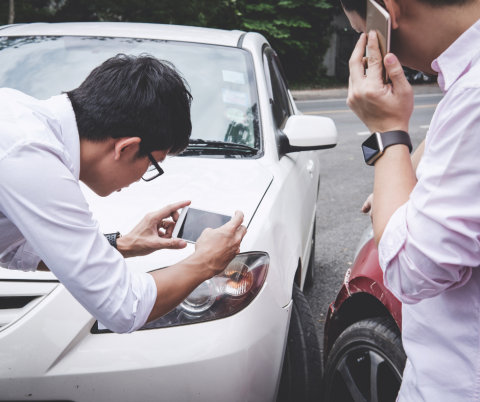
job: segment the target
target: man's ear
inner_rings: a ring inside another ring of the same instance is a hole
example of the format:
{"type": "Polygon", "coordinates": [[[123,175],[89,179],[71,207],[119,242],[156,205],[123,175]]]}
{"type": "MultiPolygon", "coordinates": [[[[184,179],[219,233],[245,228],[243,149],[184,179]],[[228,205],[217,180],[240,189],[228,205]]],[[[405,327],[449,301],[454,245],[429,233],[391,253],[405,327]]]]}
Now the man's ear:
{"type": "Polygon", "coordinates": [[[386,9],[390,15],[391,19],[391,29],[394,30],[398,28],[398,19],[400,15],[401,12],[399,3],[395,0],[383,0],[386,9]]]}
{"type": "Polygon", "coordinates": [[[121,138],[115,139],[114,152],[114,160],[119,161],[121,156],[128,156],[130,157],[134,155],[138,152],[139,145],[142,140],[138,137],[125,137],[121,138]]]}

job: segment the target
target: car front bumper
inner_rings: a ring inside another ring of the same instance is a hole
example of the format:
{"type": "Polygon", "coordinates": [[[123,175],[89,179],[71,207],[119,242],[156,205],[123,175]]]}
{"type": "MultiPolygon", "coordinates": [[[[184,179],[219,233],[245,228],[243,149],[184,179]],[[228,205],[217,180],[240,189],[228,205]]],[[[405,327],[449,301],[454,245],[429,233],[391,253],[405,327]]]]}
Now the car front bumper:
{"type": "Polygon", "coordinates": [[[0,400],[21,400],[118,401],[270,401],[274,400],[280,376],[291,305],[280,308],[266,282],[264,287],[254,301],[242,311],[230,317],[205,323],[136,332],[128,335],[90,333],[94,320],[61,285],[29,313],[13,325],[0,332],[0,400]]]}

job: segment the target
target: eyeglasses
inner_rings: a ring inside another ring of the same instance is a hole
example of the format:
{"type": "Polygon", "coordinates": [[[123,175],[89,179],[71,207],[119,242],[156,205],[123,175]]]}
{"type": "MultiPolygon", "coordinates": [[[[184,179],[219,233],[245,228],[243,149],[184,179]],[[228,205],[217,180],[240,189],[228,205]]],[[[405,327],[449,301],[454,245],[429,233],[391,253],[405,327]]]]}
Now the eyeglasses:
{"type": "Polygon", "coordinates": [[[141,143],[139,145],[146,154],[151,162],[151,164],[144,175],[143,175],[142,179],[147,182],[152,180],[164,174],[164,172],[150,152],[145,149],[145,147],[143,147],[141,143]]]}

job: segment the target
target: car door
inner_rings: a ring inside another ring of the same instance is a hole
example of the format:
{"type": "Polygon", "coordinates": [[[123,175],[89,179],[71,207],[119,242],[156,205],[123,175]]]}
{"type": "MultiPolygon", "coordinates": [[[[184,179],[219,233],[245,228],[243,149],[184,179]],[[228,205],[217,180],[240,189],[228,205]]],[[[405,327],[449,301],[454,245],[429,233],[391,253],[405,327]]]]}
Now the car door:
{"type": "Polygon", "coordinates": [[[308,260],[316,206],[316,201],[319,173],[318,159],[316,151],[307,151],[282,154],[282,141],[288,141],[282,131],[287,123],[288,118],[296,113],[289,93],[285,75],[278,56],[272,48],[264,47],[264,66],[268,89],[275,125],[277,145],[280,162],[283,168],[287,170],[287,174],[281,190],[281,196],[287,210],[292,211],[291,215],[293,219],[291,223],[292,234],[294,243],[300,241],[299,256],[301,260],[303,279],[308,260]]]}

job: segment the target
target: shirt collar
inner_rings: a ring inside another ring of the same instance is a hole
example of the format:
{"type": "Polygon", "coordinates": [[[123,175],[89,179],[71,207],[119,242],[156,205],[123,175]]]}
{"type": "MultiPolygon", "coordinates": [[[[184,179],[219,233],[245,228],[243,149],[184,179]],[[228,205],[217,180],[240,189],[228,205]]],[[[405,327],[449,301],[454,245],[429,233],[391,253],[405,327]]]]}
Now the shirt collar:
{"type": "Polygon", "coordinates": [[[431,64],[433,70],[438,73],[438,84],[445,94],[455,82],[467,71],[472,60],[480,51],[478,44],[480,41],[480,19],[467,30],[452,44],[436,59],[431,64]]]}
{"type": "Polygon", "coordinates": [[[56,117],[60,124],[62,137],[63,137],[64,145],[71,159],[73,166],[73,173],[75,178],[79,181],[80,167],[80,140],[74,111],[71,102],[66,94],[55,96],[45,101],[56,117]]]}

